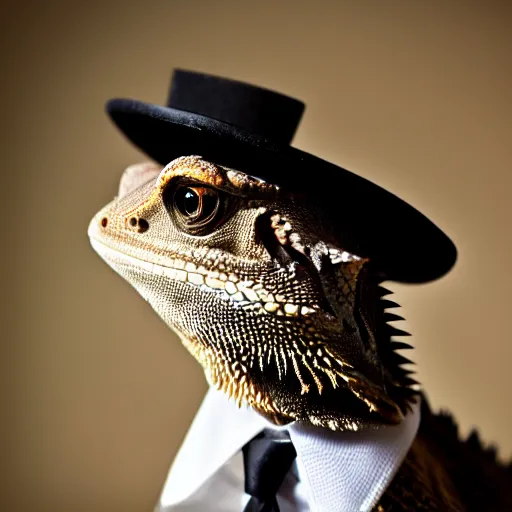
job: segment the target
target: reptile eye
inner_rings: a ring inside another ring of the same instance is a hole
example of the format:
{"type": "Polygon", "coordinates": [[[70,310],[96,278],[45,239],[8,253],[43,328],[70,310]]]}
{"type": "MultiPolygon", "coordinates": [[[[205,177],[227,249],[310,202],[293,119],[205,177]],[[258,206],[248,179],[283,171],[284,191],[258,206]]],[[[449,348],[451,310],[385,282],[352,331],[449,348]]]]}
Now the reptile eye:
{"type": "Polygon", "coordinates": [[[193,234],[200,235],[204,235],[213,230],[219,223],[222,219],[225,208],[225,195],[216,189],[209,187],[187,183],[189,184],[182,184],[164,192],[164,201],[169,212],[177,222],[181,228],[193,234]]]}
{"type": "Polygon", "coordinates": [[[208,219],[215,214],[219,205],[219,195],[216,190],[204,187],[196,187],[184,186],[176,189],[174,200],[175,206],[181,215],[197,222],[208,219]]]}
{"type": "Polygon", "coordinates": [[[179,213],[195,223],[206,222],[215,215],[219,205],[219,195],[217,191],[213,189],[204,187],[198,187],[184,186],[178,188],[175,193],[174,200],[175,206],[179,213]]]}

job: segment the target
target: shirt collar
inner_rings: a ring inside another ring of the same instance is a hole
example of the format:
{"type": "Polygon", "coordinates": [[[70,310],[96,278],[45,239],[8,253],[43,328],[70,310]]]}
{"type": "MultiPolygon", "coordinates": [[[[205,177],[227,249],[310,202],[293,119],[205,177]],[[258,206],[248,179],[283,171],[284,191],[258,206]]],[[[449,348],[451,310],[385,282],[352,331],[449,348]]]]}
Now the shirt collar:
{"type": "Polygon", "coordinates": [[[290,436],[297,452],[297,463],[300,476],[309,492],[310,504],[313,510],[326,511],[336,510],[357,511],[365,511],[372,510],[390,483],[406,455],[416,435],[420,417],[419,404],[415,404],[412,413],[407,414],[403,421],[398,425],[358,431],[334,432],[330,430],[305,426],[295,423],[289,427],[290,436]]]}
{"type": "MultiPolygon", "coordinates": [[[[356,432],[335,432],[294,423],[286,426],[296,450],[299,477],[305,485],[312,510],[328,511],[333,510],[362,511],[371,510],[378,501],[399,468],[416,435],[420,418],[419,404],[415,404],[412,410],[399,425],[383,427],[375,430],[367,429],[356,432]]],[[[166,505],[178,503],[192,495],[251,439],[264,428],[277,428],[247,406],[240,408],[222,393],[210,388],[193,421],[171,468],[159,502],[166,505]]]]}

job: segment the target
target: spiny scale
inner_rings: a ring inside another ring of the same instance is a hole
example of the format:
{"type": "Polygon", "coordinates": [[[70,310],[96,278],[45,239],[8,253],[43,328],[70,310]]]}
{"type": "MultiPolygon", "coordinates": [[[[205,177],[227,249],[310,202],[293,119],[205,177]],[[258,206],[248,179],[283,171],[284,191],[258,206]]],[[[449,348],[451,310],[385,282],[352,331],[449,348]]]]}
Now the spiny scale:
{"type": "MultiPolygon", "coordinates": [[[[404,342],[391,339],[393,337],[410,336],[410,333],[397,328],[388,322],[403,321],[403,317],[387,311],[387,309],[401,307],[396,302],[381,298],[379,302],[381,307],[381,322],[378,328],[383,334],[379,353],[382,358],[387,369],[393,377],[394,383],[392,387],[392,392],[402,404],[403,409],[409,410],[410,404],[416,401],[418,392],[414,387],[418,385],[418,382],[410,377],[416,372],[404,367],[404,365],[413,365],[414,362],[398,353],[399,350],[408,349],[413,349],[411,345],[404,342]]],[[[380,293],[381,297],[389,295],[390,291],[380,287],[380,293]]]]}
{"type": "Polygon", "coordinates": [[[410,333],[407,332],[397,328],[393,326],[388,325],[387,328],[387,332],[388,332],[390,336],[411,336],[410,333]]]}
{"type": "Polygon", "coordinates": [[[403,317],[390,312],[384,312],[384,320],[387,322],[399,321],[403,321],[405,320],[403,317]]]}
{"type": "Polygon", "coordinates": [[[377,289],[378,295],[381,298],[385,296],[395,294],[392,291],[380,285],[379,285],[377,289]]]}
{"type": "Polygon", "coordinates": [[[413,349],[413,346],[407,343],[399,341],[391,341],[391,345],[393,348],[393,350],[406,350],[413,349]]]}
{"type": "Polygon", "coordinates": [[[400,365],[409,364],[415,364],[414,362],[395,352],[393,355],[393,358],[396,364],[400,365]]]}
{"type": "Polygon", "coordinates": [[[382,299],[381,302],[381,306],[385,309],[398,308],[401,306],[395,302],[386,299],[382,299]]]}
{"type": "Polygon", "coordinates": [[[406,333],[385,323],[400,319],[391,315],[374,317],[374,310],[399,306],[395,303],[381,298],[393,292],[382,287],[369,259],[347,251],[321,219],[319,206],[234,170],[192,156],[177,159],[166,166],[155,180],[150,180],[131,192],[127,191],[100,212],[91,224],[90,235],[103,258],[137,289],[171,328],[179,334],[186,346],[203,367],[210,382],[241,403],[250,405],[276,423],[284,423],[295,420],[335,429],[356,429],[400,421],[406,392],[399,394],[403,373],[398,370],[401,359],[392,357],[394,346],[389,337],[406,333]],[[186,222],[173,197],[176,190],[190,186],[207,188],[222,207],[223,216],[216,219],[214,224],[202,223],[200,235],[186,222]],[[134,228],[142,222],[145,227],[143,231],[134,228]]]}

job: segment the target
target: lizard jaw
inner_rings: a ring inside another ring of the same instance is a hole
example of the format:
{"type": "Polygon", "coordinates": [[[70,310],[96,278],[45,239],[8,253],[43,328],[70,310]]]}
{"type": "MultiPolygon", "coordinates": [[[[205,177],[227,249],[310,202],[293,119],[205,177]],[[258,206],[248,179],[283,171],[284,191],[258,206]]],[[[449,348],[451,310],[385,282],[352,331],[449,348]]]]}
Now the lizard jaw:
{"type": "MultiPolygon", "coordinates": [[[[245,402],[276,423],[286,423],[294,420],[294,412],[286,407],[283,411],[268,394],[262,392],[262,388],[247,375],[247,365],[220,360],[217,352],[208,348],[190,332],[186,332],[169,319],[172,315],[163,315],[157,304],[152,304],[154,308],[169,326],[176,331],[186,348],[203,366],[208,381],[234,399],[239,405],[245,402]]],[[[91,236],[91,244],[94,249],[117,273],[126,278],[126,273],[139,274],[139,279],[128,279],[146,301],[153,303],[153,296],[150,290],[142,283],[146,280],[140,278],[140,273],[149,276],[159,275],[170,280],[179,281],[182,286],[192,285],[197,290],[197,285],[191,282],[195,280],[194,274],[185,270],[164,266],[139,259],[111,247],[91,236]]],[[[400,421],[401,415],[392,403],[383,400],[369,383],[360,376],[355,377],[349,368],[338,368],[338,377],[326,367],[325,369],[334,381],[334,386],[339,387],[335,380],[345,380],[352,392],[368,404],[371,410],[387,410],[388,419],[393,423],[400,421]]],[[[293,354],[292,362],[289,366],[301,381],[304,376],[299,369],[293,354]]],[[[238,307],[256,314],[254,305],[247,301],[238,303],[238,307]]],[[[224,297],[223,303],[230,299],[224,290],[215,290],[218,298],[224,297]]],[[[258,303],[259,314],[273,315],[258,303]]],[[[338,424],[329,419],[328,424],[329,428],[339,428],[338,424]]],[[[355,428],[351,422],[346,422],[342,428],[355,428]]],[[[284,357],[285,352],[280,350],[277,357],[284,357]]],[[[323,424],[323,420],[318,419],[318,424],[323,424]]],[[[305,365],[311,371],[312,367],[305,365]]],[[[169,303],[169,308],[174,307],[169,303]]]]}

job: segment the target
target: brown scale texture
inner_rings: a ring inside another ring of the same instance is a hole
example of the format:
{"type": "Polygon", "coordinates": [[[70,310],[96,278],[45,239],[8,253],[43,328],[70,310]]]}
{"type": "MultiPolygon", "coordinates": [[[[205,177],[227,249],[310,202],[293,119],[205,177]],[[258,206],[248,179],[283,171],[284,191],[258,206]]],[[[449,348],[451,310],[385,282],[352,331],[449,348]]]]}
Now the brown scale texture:
{"type": "Polygon", "coordinates": [[[512,464],[505,465],[497,460],[495,449],[485,448],[474,432],[465,442],[460,439],[457,427],[452,417],[446,414],[433,414],[424,396],[421,410],[422,418],[417,436],[398,472],[374,511],[379,512],[430,511],[503,512],[512,510],[512,464]]]}

